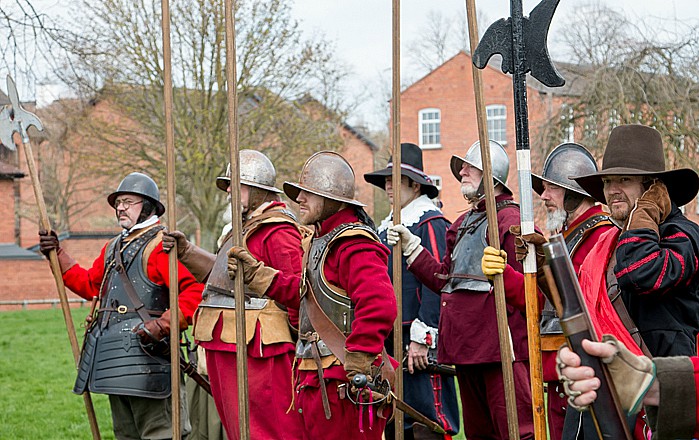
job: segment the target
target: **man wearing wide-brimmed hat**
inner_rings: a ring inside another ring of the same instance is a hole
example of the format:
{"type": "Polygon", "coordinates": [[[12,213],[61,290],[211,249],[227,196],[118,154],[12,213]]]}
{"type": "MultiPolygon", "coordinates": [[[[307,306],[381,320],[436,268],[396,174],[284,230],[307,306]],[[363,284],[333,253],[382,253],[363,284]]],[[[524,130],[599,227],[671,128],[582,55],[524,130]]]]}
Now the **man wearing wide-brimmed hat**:
{"type": "Polygon", "coordinates": [[[379,372],[385,380],[394,372],[392,364],[385,354],[384,343],[391,331],[397,314],[396,301],[387,271],[388,249],[380,243],[371,220],[363,209],[364,204],[355,199],[355,175],[349,163],[337,153],[325,151],[312,155],[305,163],[298,183],[284,182],[284,193],[298,203],[301,223],[315,226],[315,234],[304,256],[304,275],[275,270],[258,261],[243,248],[233,247],[229,253],[229,272],[240,271],[253,292],[266,295],[299,312],[299,338],[296,349],[295,391],[294,410],[303,420],[303,438],[312,439],[328,438],[380,440],[387,420],[378,416],[378,407],[368,405],[386,406],[386,400],[371,401],[366,389],[360,395],[351,384],[353,378],[374,380],[379,372]]]}
{"type": "MultiPolygon", "coordinates": [[[[696,355],[696,337],[699,330],[699,279],[698,273],[699,227],[684,216],[678,208],[693,199],[699,190],[699,177],[695,171],[688,169],[666,170],[661,135],[653,128],[640,125],[623,125],[613,128],[606,146],[601,171],[573,178],[597,201],[608,204],[613,221],[620,226],[602,235],[581,266],[579,280],[597,335],[612,334],[634,353],[661,356],[696,355]]],[[[569,413],[566,417],[566,428],[571,427],[569,413]]]]}
{"type": "MultiPolygon", "coordinates": [[[[452,436],[459,431],[459,418],[457,398],[453,377],[430,372],[426,369],[430,361],[436,362],[440,301],[440,296],[419,281],[407,268],[406,257],[402,258],[402,291],[403,342],[406,352],[408,374],[404,374],[404,398],[408,404],[440,425],[452,436]]],[[[399,190],[394,190],[392,183],[393,163],[391,158],[386,168],[364,175],[364,179],[371,184],[385,190],[393,206],[399,205],[401,209],[401,224],[417,237],[413,245],[421,245],[440,259],[446,254],[446,232],[451,225],[432,201],[440,192],[423,169],[422,151],[417,145],[410,143],[401,143],[401,185],[399,190]]],[[[406,416],[405,439],[443,439],[443,435],[435,434],[406,416]]],[[[378,231],[382,243],[387,244],[387,228],[393,225],[393,211],[379,224],[378,231]]],[[[389,258],[388,272],[392,275],[393,258],[389,258]]],[[[390,432],[395,425],[389,424],[386,438],[393,438],[390,432]]],[[[388,339],[390,354],[393,340],[388,339]]]]}
{"type": "MultiPolygon", "coordinates": [[[[454,176],[460,183],[463,196],[473,207],[457,219],[447,232],[447,247],[442,260],[436,258],[421,245],[414,245],[418,239],[403,224],[390,227],[387,235],[389,245],[400,241],[410,271],[423,283],[435,292],[441,292],[442,303],[439,327],[438,356],[440,363],[455,364],[464,421],[464,433],[467,438],[507,439],[507,418],[494,298],[491,285],[480,262],[484,253],[492,251],[501,259],[501,253],[487,245],[487,223],[482,180],[483,176],[480,143],[476,142],[469,149],[464,157],[452,156],[451,169],[454,176]]],[[[533,438],[533,420],[529,379],[526,319],[523,312],[513,307],[513,303],[524,304],[524,289],[521,263],[512,257],[508,263],[499,265],[497,270],[503,274],[508,305],[508,320],[515,360],[513,365],[520,435],[522,439],[533,438]]],[[[515,256],[515,237],[509,230],[510,226],[519,225],[520,219],[519,207],[513,200],[511,190],[506,186],[510,160],[503,146],[490,140],[490,150],[500,243],[505,254],[515,256]]]]}

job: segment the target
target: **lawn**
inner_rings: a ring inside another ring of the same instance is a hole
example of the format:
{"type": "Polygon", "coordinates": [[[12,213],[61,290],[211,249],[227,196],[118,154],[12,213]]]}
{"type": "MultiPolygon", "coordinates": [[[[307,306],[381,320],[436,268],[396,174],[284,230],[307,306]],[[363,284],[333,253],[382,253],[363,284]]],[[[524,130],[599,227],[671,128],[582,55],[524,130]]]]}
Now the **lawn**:
{"type": "MultiPolygon", "coordinates": [[[[4,336],[0,342],[0,430],[0,439],[92,439],[82,397],[71,393],[75,378],[75,367],[61,311],[56,309],[0,313],[0,333],[4,336]]],[[[103,439],[113,439],[111,418],[107,397],[103,395],[93,395],[93,401],[103,439]]],[[[84,320],[87,308],[75,309],[73,315],[76,326],[84,320]]]]}
{"type": "MultiPolygon", "coordinates": [[[[0,334],[4,335],[0,343],[0,439],[15,439],[88,440],[92,438],[84,407],[83,398],[71,392],[75,378],[75,368],[62,314],[60,309],[0,312],[0,334]]],[[[106,440],[114,439],[108,401],[106,396],[92,394],[93,400],[102,438],[106,440]]],[[[83,322],[87,308],[73,310],[73,318],[76,326],[83,322]]],[[[453,439],[464,439],[463,433],[453,439]]],[[[78,334],[84,331],[79,327],[78,334]]]]}

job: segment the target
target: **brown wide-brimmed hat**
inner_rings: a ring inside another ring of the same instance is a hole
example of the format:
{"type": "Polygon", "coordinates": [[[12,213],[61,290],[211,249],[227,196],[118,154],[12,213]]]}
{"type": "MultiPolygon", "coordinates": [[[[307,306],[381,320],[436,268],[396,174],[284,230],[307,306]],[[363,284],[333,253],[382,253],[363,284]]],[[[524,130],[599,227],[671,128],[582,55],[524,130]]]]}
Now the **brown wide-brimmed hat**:
{"type": "Polygon", "coordinates": [[[611,132],[605,151],[601,170],[595,173],[581,176],[570,176],[586,191],[599,202],[606,204],[603,189],[602,177],[614,175],[636,175],[653,177],[662,180],[667,187],[670,197],[678,206],[682,206],[693,200],[699,191],[699,176],[694,170],[687,168],[669,170],[665,168],[664,152],[661,135],[654,128],[637,124],[616,126],[611,132]]]}
{"type": "MultiPolygon", "coordinates": [[[[422,150],[417,145],[410,143],[401,143],[401,175],[405,176],[421,185],[421,192],[431,198],[436,198],[439,194],[439,190],[434,184],[429,176],[424,172],[423,163],[422,150]]],[[[387,165],[384,169],[364,174],[365,181],[373,185],[385,190],[386,177],[391,176],[393,171],[393,161],[391,156],[387,165]]]]}

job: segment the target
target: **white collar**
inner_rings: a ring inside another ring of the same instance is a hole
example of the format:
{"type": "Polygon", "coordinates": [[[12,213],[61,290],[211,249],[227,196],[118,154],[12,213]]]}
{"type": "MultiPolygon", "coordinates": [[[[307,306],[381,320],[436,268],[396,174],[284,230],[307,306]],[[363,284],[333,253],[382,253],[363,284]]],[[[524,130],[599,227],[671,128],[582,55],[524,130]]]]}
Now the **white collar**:
{"type": "MultiPolygon", "coordinates": [[[[426,212],[433,211],[441,212],[427,195],[424,194],[412,201],[405,207],[401,209],[401,222],[404,226],[409,227],[419,222],[419,221],[426,212]]],[[[393,211],[391,211],[385,219],[381,223],[378,228],[379,234],[393,224],[393,211]]]]}
{"type": "Polygon", "coordinates": [[[135,225],[129,229],[124,229],[121,233],[122,237],[126,237],[135,231],[146,228],[155,224],[159,221],[158,215],[152,215],[151,217],[142,222],[135,225]]]}

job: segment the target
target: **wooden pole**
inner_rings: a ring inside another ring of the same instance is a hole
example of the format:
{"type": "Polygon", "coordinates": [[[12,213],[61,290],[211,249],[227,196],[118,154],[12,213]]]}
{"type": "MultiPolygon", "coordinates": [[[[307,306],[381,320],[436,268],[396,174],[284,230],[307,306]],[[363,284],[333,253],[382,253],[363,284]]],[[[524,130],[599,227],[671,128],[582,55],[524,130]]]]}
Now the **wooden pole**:
{"type": "MultiPolygon", "coordinates": [[[[508,432],[510,440],[519,438],[519,432],[514,379],[513,374],[513,353],[510,330],[508,325],[503,276],[499,274],[493,278],[495,297],[496,311],[504,385],[506,406],[508,421],[508,432]]],[[[483,92],[483,85],[481,72],[472,62],[472,70],[478,128],[483,171],[482,180],[485,192],[485,197],[488,226],[488,237],[490,246],[499,249],[500,245],[490,152],[490,145],[487,130],[487,123],[483,92]]],[[[476,13],[475,0],[466,0],[466,6],[471,54],[475,52],[479,40],[476,13]]]]}
{"type": "MultiPolygon", "coordinates": [[[[395,225],[401,224],[401,175],[400,106],[400,0],[393,0],[392,25],[392,134],[392,177],[393,199],[392,205],[393,213],[393,221],[395,225]]],[[[394,325],[394,333],[393,344],[395,358],[399,361],[399,366],[396,370],[395,383],[395,394],[399,399],[403,399],[403,352],[402,281],[402,251],[400,242],[393,246],[392,261],[393,274],[392,278],[397,305],[397,315],[394,325]]],[[[402,411],[396,409],[396,414],[394,418],[395,438],[399,440],[404,440],[404,417],[402,411]]]]}
{"type": "MultiPolygon", "coordinates": [[[[521,235],[531,234],[535,232],[534,224],[530,150],[526,80],[526,72],[523,64],[517,61],[525,59],[524,24],[521,0],[511,0],[512,51],[513,67],[513,86],[516,138],[517,164],[519,182],[521,235]]],[[[541,359],[541,344],[539,322],[539,309],[536,278],[537,274],[535,246],[529,243],[527,256],[523,262],[525,286],[526,313],[529,355],[530,378],[535,434],[536,439],[546,439],[546,423],[544,407],[543,382],[541,359]]]]}
{"type": "MultiPolygon", "coordinates": [[[[163,58],[165,128],[167,188],[168,226],[173,231],[177,229],[176,222],[176,198],[175,165],[172,70],[171,61],[170,26],[170,13],[169,0],[161,0],[162,16],[163,58]]],[[[171,366],[172,440],[179,440],[181,436],[180,394],[179,335],[179,312],[178,301],[179,287],[177,249],[176,244],[174,249],[168,254],[169,272],[169,301],[171,314],[170,319],[170,356],[171,366]]]]}
{"type": "MultiPolygon", "coordinates": [[[[77,338],[74,323],[71,314],[61,270],[56,251],[52,250],[49,254],[49,259],[57,289],[65,323],[76,367],[79,363],[81,350],[77,338]]],[[[40,227],[42,230],[51,231],[51,226],[48,217],[46,206],[33,155],[32,147],[26,132],[26,126],[22,128],[23,133],[19,133],[24,151],[34,193],[39,210],[39,215],[40,227]]],[[[93,439],[98,440],[101,438],[94,408],[91,398],[91,394],[86,390],[83,394],[83,398],[93,439]]]]}
{"type": "MultiPolygon", "coordinates": [[[[242,246],[242,211],[241,207],[238,132],[237,97],[237,81],[234,0],[225,0],[226,73],[228,116],[228,134],[230,149],[230,196],[233,232],[232,236],[233,246],[242,246]]],[[[240,438],[246,440],[250,438],[249,421],[246,329],[245,318],[245,300],[242,270],[238,270],[234,282],[235,295],[236,337],[236,352],[238,395],[238,406],[240,438]]]]}

